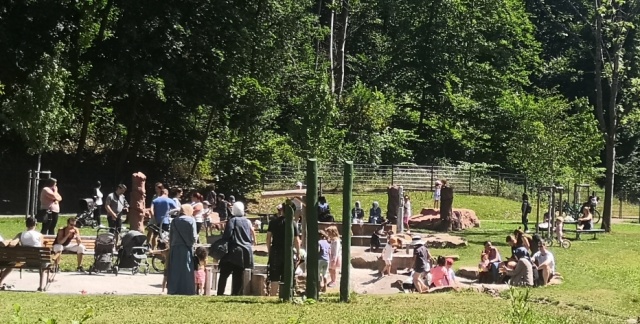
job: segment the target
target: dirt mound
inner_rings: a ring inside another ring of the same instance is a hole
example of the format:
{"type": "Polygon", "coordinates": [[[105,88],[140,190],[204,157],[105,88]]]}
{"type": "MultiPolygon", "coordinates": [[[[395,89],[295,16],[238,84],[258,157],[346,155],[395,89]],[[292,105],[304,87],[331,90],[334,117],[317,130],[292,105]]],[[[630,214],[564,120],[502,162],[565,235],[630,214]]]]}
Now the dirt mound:
{"type": "MultiPolygon", "coordinates": [[[[440,220],[440,214],[439,210],[427,208],[422,210],[420,215],[412,216],[409,221],[410,228],[415,228],[431,230],[438,230],[442,228],[440,220]]],[[[453,230],[463,230],[469,228],[478,227],[480,226],[480,222],[474,211],[469,209],[453,209],[453,230]]]]}

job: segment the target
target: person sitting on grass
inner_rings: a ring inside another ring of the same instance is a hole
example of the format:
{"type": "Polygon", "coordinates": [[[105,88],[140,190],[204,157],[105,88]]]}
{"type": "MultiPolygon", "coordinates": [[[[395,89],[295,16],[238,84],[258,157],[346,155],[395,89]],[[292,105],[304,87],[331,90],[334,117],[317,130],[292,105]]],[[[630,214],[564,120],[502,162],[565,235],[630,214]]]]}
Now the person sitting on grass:
{"type": "MultiPolygon", "coordinates": [[[[506,237],[506,243],[510,246],[511,250],[511,255],[507,260],[503,262],[505,267],[511,268],[515,267],[515,266],[517,262],[517,258],[515,255],[515,253],[518,248],[516,240],[517,239],[510,235],[506,237]]],[[[526,252],[526,248],[523,247],[523,248],[526,252]]]]}
{"type": "Polygon", "coordinates": [[[455,261],[451,258],[446,258],[445,263],[445,267],[447,271],[449,285],[454,287],[458,285],[457,283],[457,279],[455,273],[455,272],[452,267],[455,261]]]}
{"type": "Polygon", "coordinates": [[[85,247],[82,243],[80,236],[80,232],[78,228],[76,228],[76,217],[72,217],[67,220],[67,226],[63,228],[59,229],[53,245],[53,252],[58,254],[55,261],[56,267],[59,263],[60,255],[63,251],[73,252],[77,254],[77,271],[83,272],[84,270],[82,266],[83,255],[85,251],[85,247]]]}
{"type": "MultiPolygon", "coordinates": [[[[8,246],[14,246],[18,244],[25,247],[42,247],[42,234],[36,230],[36,220],[32,217],[28,217],[26,220],[26,231],[17,234],[13,240],[9,242],[8,246]]],[[[12,272],[13,268],[5,268],[0,270],[0,290],[5,290],[11,288],[3,283],[7,276],[12,272]]],[[[42,291],[43,284],[41,283],[37,291],[42,291]]],[[[2,240],[0,237],[0,243],[2,240]]]]}
{"type": "Polygon", "coordinates": [[[522,230],[523,229],[519,228],[515,230],[514,229],[513,236],[515,239],[515,246],[518,247],[523,247],[527,249],[529,251],[531,250],[531,246],[530,239],[522,230]]]}
{"type": "Polygon", "coordinates": [[[506,266],[506,273],[510,278],[510,286],[527,286],[531,287],[534,283],[533,278],[534,277],[533,270],[533,265],[530,259],[527,257],[528,253],[526,249],[522,247],[518,247],[520,248],[515,249],[514,254],[517,260],[515,267],[506,266]]]}
{"type": "Polygon", "coordinates": [[[412,280],[416,291],[420,293],[424,293],[428,292],[428,288],[422,279],[426,278],[431,269],[431,255],[425,245],[426,243],[419,238],[416,240],[414,239],[412,243],[414,247],[413,265],[413,269],[412,280]]]}
{"type": "Polygon", "coordinates": [[[578,223],[577,228],[580,230],[591,230],[593,227],[593,217],[590,210],[590,206],[586,203],[583,207],[582,212],[583,216],[578,219],[578,223]]]}
{"type": "Polygon", "coordinates": [[[540,281],[543,286],[547,285],[553,276],[555,272],[555,259],[552,253],[548,250],[544,241],[538,243],[539,251],[534,254],[532,258],[533,262],[537,265],[538,277],[540,281]]]}
{"type": "Polygon", "coordinates": [[[497,283],[499,279],[499,271],[500,265],[502,261],[501,256],[497,248],[493,246],[491,241],[486,241],[484,245],[484,252],[487,256],[489,265],[489,270],[492,276],[492,282],[497,283]]]}

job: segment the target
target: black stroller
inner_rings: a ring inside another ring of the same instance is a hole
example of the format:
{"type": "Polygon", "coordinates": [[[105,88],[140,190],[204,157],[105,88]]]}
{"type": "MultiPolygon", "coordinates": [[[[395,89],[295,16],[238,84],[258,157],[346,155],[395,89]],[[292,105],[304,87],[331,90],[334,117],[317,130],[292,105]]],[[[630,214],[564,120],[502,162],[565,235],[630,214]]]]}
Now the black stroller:
{"type": "Polygon", "coordinates": [[[95,228],[97,224],[94,218],[94,212],[97,207],[93,198],[85,198],[79,200],[79,211],[76,217],[76,226],[80,228],[83,227],[88,227],[95,228]]]}
{"type": "Polygon", "coordinates": [[[103,227],[97,229],[96,235],[94,259],[94,263],[88,270],[89,274],[110,271],[117,274],[117,267],[113,263],[113,259],[115,255],[118,240],[118,236],[111,233],[109,233],[109,228],[101,228],[103,227]],[[104,234],[100,232],[104,230],[104,234]]]}
{"type": "Polygon", "coordinates": [[[144,273],[146,276],[149,272],[149,265],[147,259],[147,253],[149,250],[146,240],[146,236],[142,233],[137,231],[128,231],[122,238],[121,245],[118,251],[118,255],[116,263],[116,268],[115,272],[117,276],[119,269],[131,269],[133,275],[137,274],[140,270],[140,266],[144,266],[144,273]]]}

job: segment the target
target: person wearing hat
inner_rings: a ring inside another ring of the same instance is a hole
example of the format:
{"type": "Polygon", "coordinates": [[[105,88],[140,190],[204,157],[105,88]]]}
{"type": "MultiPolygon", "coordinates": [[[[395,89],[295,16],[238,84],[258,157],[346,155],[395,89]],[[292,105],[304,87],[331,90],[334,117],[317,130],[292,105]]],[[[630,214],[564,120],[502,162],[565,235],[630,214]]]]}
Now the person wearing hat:
{"type": "Polygon", "coordinates": [[[442,182],[439,180],[438,179],[435,183],[435,188],[433,196],[434,202],[434,209],[439,209],[440,205],[441,193],[442,182]]]}
{"type": "Polygon", "coordinates": [[[428,292],[428,286],[424,283],[423,279],[425,279],[431,268],[430,259],[431,261],[431,256],[428,250],[425,245],[425,243],[420,236],[413,236],[412,239],[412,246],[414,247],[413,260],[413,273],[412,277],[415,288],[417,292],[421,293],[428,292]]]}
{"type": "Polygon", "coordinates": [[[510,285],[513,286],[530,286],[530,287],[534,285],[533,276],[534,278],[533,269],[533,265],[531,261],[528,257],[528,251],[523,247],[519,247],[515,249],[514,254],[517,261],[516,266],[511,270],[508,266],[506,269],[506,273],[510,278],[510,285]]]}

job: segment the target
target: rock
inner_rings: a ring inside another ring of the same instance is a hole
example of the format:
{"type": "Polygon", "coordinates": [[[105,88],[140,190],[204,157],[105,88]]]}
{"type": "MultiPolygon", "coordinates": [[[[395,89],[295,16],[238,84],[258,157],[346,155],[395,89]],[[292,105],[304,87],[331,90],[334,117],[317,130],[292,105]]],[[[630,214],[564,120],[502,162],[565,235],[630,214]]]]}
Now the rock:
{"type": "MultiPolygon", "coordinates": [[[[420,215],[412,216],[409,221],[410,228],[417,228],[438,231],[441,227],[439,210],[430,209],[430,208],[428,209],[423,209],[420,215]]],[[[480,222],[474,211],[469,209],[455,209],[454,207],[452,216],[455,230],[463,230],[469,228],[480,226],[480,222]]]]}
{"type": "Polygon", "coordinates": [[[478,277],[478,272],[476,267],[460,267],[456,273],[456,277],[457,276],[473,280],[476,280],[478,277]]]}

